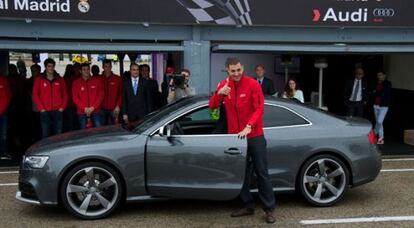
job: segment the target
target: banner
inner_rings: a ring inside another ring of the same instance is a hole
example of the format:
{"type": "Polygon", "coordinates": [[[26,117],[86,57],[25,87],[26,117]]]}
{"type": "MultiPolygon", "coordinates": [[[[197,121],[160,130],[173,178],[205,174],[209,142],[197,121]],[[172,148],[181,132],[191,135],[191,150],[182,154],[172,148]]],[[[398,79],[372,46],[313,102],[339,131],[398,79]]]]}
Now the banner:
{"type": "Polygon", "coordinates": [[[15,19],[30,19],[78,21],[115,22],[161,24],[196,24],[219,25],[254,26],[318,26],[341,27],[414,27],[414,16],[411,12],[414,7],[414,1],[410,0],[286,0],[0,0],[0,18],[15,19]]]}

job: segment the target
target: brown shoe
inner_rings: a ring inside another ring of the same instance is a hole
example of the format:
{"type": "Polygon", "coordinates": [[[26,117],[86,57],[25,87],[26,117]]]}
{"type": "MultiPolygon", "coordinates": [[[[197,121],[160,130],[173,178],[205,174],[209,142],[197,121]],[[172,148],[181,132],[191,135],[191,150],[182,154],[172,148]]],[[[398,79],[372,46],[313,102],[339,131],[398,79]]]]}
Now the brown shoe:
{"type": "Polygon", "coordinates": [[[254,209],[250,208],[242,208],[238,210],[231,213],[231,217],[239,217],[243,216],[252,215],[254,214],[254,209]]]}
{"type": "Polygon", "coordinates": [[[273,214],[273,211],[271,210],[267,210],[269,211],[265,211],[265,221],[270,224],[276,223],[275,222],[276,220],[273,214]]]}

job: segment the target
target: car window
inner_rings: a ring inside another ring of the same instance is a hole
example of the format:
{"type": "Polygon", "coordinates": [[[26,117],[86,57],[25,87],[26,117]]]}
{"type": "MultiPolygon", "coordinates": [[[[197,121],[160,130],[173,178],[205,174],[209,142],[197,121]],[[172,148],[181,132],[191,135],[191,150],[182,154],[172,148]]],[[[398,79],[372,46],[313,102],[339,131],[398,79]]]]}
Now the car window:
{"type": "Polygon", "coordinates": [[[285,108],[279,106],[271,105],[266,104],[264,108],[264,127],[273,127],[290,126],[308,124],[310,123],[304,119],[291,111],[285,108]]]}
{"type": "Polygon", "coordinates": [[[173,135],[200,135],[213,134],[213,133],[217,126],[216,125],[217,121],[212,115],[212,110],[207,106],[205,106],[184,115],[179,118],[171,124],[172,132],[173,135]]]}

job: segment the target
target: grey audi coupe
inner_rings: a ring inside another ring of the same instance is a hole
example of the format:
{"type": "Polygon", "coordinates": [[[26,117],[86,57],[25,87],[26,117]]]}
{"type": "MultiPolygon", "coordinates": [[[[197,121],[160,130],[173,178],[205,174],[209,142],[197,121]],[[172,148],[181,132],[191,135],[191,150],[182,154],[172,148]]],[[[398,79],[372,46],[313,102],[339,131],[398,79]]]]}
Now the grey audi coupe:
{"type": "MultiPolygon", "coordinates": [[[[96,219],[105,217],[112,213],[121,202],[144,201],[166,198],[176,198],[218,200],[230,200],[239,196],[245,174],[247,142],[234,135],[221,133],[219,123],[208,107],[209,96],[196,96],[180,100],[146,116],[141,122],[125,125],[117,125],[71,132],[51,137],[41,141],[30,147],[24,157],[20,170],[18,191],[15,197],[21,201],[38,205],[62,205],[74,215],[84,219],[96,219]]],[[[339,201],[350,187],[354,187],[375,180],[381,168],[381,155],[375,143],[375,136],[368,121],[363,119],[338,117],[323,111],[288,100],[275,98],[266,98],[264,114],[265,136],[267,140],[269,173],[275,192],[298,191],[312,206],[329,206],[339,201]]],[[[256,190],[253,182],[252,191],[256,190]]]]}

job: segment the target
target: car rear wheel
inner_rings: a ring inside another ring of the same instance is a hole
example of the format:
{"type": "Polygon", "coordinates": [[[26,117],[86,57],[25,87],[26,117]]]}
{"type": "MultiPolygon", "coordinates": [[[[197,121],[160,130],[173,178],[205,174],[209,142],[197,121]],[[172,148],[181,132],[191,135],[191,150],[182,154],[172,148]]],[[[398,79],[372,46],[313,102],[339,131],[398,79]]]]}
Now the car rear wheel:
{"type": "Polygon", "coordinates": [[[62,201],[66,209],[74,215],[83,219],[97,219],[106,217],[114,211],[121,201],[123,189],[120,177],[112,168],[104,164],[96,162],[91,162],[79,165],[70,170],[63,180],[60,192],[62,201]]]}
{"type": "Polygon", "coordinates": [[[348,189],[349,187],[349,171],[343,162],[335,156],[329,155],[319,155],[312,158],[305,163],[302,168],[300,173],[298,186],[300,189],[302,195],[312,206],[331,206],[340,200],[348,189]]]}

